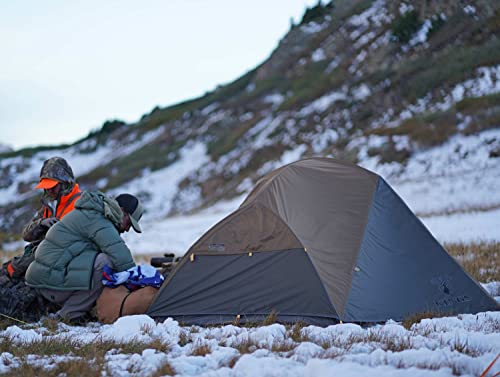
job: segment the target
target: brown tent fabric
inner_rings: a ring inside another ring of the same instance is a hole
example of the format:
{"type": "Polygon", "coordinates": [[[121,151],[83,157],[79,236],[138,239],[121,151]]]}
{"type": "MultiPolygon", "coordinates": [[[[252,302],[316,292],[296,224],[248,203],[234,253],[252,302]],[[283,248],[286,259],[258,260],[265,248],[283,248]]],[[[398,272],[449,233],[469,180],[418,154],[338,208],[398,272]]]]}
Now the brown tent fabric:
{"type": "Polygon", "coordinates": [[[262,180],[243,203],[240,208],[256,203],[260,203],[278,215],[290,228],[307,251],[322,280],[329,297],[338,312],[342,314],[351,285],[352,276],[362,239],[377,180],[377,175],[359,167],[325,158],[316,158],[303,160],[279,169],[262,180]]]}
{"type": "Polygon", "coordinates": [[[287,225],[272,211],[259,203],[253,203],[227,217],[222,223],[208,231],[191,249],[190,253],[196,254],[213,252],[219,254],[224,254],[245,253],[253,251],[273,251],[297,248],[302,248],[301,243],[287,225]]]}

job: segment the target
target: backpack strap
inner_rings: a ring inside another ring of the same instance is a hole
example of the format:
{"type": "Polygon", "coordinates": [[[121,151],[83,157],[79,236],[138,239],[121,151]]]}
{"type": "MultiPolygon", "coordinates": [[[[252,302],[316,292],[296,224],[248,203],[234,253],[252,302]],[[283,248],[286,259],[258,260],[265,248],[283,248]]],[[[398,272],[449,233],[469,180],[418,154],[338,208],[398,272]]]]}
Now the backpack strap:
{"type": "Polygon", "coordinates": [[[126,295],[122,301],[119,312],[119,317],[122,317],[122,313],[124,308],[124,305],[126,300],[130,295],[133,291],[130,292],[126,295]]]}

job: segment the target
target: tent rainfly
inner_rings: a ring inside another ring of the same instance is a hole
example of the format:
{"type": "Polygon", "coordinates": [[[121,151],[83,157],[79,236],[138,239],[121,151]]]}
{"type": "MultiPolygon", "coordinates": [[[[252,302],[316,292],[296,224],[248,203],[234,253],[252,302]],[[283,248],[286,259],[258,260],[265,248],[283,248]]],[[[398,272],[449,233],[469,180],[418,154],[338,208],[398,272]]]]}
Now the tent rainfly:
{"type": "Polygon", "coordinates": [[[478,283],[473,280],[443,248],[401,199],[381,177],[358,166],[326,158],[309,158],[292,163],[269,173],[261,179],[238,209],[214,226],[195,242],[167,279],[146,313],[159,320],[172,317],[186,324],[218,324],[238,321],[242,323],[262,320],[273,311],[278,321],[292,323],[300,320],[308,324],[328,325],[340,322],[380,322],[390,319],[401,320],[408,316],[425,312],[451,314],[499,310],[498,304],[478,283]]]}

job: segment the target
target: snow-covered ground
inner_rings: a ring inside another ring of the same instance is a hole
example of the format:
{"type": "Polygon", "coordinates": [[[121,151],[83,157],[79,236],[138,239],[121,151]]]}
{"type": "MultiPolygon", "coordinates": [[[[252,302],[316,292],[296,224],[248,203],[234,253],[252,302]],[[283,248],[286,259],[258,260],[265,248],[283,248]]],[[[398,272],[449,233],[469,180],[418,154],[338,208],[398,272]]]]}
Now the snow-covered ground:
{"type": "MultiPolygon", "coordinates": [[[[500,312],[489,312],[475,315],[429,319],[423,320],[407,329],[399,323],[390,321],[385,324],[367,328],[352,324],[341,324],[323,328],[312,326],[300,328],[288,327],[278,324],[249,328],[231,325],[205,328],[195,326],[183,327],[170,318],[158,324],[146,315],[123,317],[111,325],[90,324],[86,327],[75,327],[59,324],[58,331],[52,332],[40,325],[23,328],[12,326],[1,332],[0,337],[18,345],[30,343],[56,342],[71,339],[72,344],[112,341],[116,345],[105,354],[105,365],[113,376],[148,376],[167,363],[178,376],[209,376],[213,377],[268,376],[380,376],[479,376],[500,352],[500,312]],[[144,343],[144,349],[138,353],[126,354],[120,351],[120,344],[132,341],[144,343]]],[[[3,352],[0,358],[0,373],[4,373],[24,362],[34,366],[45,365],[49,371],[55,364],[79,358],[72,355],[28,357],[23,359],[9,352],[3,352]]],[[[500,371],[500,362],[489,371],[488,376],[493,376],[500,371]]]]}

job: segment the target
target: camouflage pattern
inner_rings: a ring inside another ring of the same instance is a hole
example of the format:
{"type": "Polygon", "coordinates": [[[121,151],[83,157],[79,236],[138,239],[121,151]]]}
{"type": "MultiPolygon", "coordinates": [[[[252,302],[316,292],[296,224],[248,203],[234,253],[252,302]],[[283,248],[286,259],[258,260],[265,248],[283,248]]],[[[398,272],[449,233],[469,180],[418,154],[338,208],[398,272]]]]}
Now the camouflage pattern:
{"type": "Polygon", "coordinates": [[[38,294],[36,290],[26,285],[23,279],[19,280],[15,279],[11,280],[4,269],[0,269],[0,314],[6,315],[22,321],[31,322],[39,321],[41,317],[46,315],[51,311],[58,310],[40,295],[38,294]]]}
{"type": "Polygon", "coordinates": [[[22,232],[22,237],[25,241],[37,244],[43,240],[49,228],[40,224],[44,219],[43,213],[45,212],[43,206],[37,213],[34,217],[25,227],[22,232]]]}
{"type": "Polygon", "coordinates": [[[28,242],[39,243],[44,239],[49,228],[40,224],[48,216],[44,216],[44,210],[48,209],[49,217],[55,216],[55,211],[61,197],[66,195],[72,191],[76,182],[74,176],[72,169],[65,159],[57,156],[45,160],[40,172],[40,178],[51,178],[59,181],[61,186],[61,190],[56,203],[54,204],[48,195],[44,192],[41,199],[42,207],[35,215],[31,221],[24,227],[22,234],[23,239],[28,242]]]}
{"type": "Polygon", "coordinates": [[[57,156],[45,160],[40,172],[40,178],[48,178],[57,180],[57,181],[71,184],[71,185],[75,183],[75,180],[73,172],[70,166],[64,158],[58,157],[57,156]]]}
{"type": "Polygon", "coordinates": [[[60,157],[52,157],[44,162],[40,172],[40,178],[49,178],[59,180],[61,187],[60,195],[55,203],[44,193],[41,199],[42,207],[23,230],[22,236],[25,241],[30,242],[26,247],[23,255],[17,256],[4,264],[0,271],[0,313],[20,320],[29,322],[38,321],[42,316],[46,315],[51,308],[55,310],[50,303],[37,293],[36,289],[26,286],[24,277],[26,270],[34,259],[34,252],[38,244],[44,239],[49,228],[40,223],[45,219],[44,212],[47,208],[50,217],[55,216],[55,209],[61,197],[71,192],[75,184],[73,172],[66,160],[60,157]],[[7,271],[7,264],[12,264],[14,272],[11,278],[7,271]]]}
{"type": "Polygon", "coordinates": [[[10,262],[5,263],[0,271],[0,314],[6,315],[27,322],[36,322],[43,316],[47,315],[51,311],[57,310],[57,308],[37,293],[36,289],[30,287],[25,284],[24,274],[28,266],[34,258],[34,252],[36,248],[28,244],[24,254],[16,257],[12,260],[12,264],[15,265],[15,273],[10,278],[6,270],[6,265],[10,262]]]}

